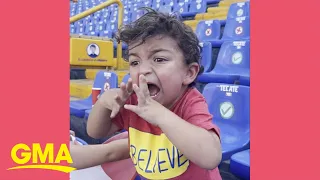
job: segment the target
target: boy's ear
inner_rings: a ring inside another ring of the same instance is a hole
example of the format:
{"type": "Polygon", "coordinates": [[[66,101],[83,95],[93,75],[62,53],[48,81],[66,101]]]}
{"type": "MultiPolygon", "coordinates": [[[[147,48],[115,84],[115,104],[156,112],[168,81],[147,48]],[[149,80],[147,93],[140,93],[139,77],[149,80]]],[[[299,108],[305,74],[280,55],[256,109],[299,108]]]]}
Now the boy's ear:
{"type": "Polygon", "coordinates": [[[187,73],[183,82],[183,85],[188,85],[192,83],[196,78],[199,72],[200,68],[199,64],[194,62],[195,63],[192,63],[188,65],[188,69],[187,73]]]}

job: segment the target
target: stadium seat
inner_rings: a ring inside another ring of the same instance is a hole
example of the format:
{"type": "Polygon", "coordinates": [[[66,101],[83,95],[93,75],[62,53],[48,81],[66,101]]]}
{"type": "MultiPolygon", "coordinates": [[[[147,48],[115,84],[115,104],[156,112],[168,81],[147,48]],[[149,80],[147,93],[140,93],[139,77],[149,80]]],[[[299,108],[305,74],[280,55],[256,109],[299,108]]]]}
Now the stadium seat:
{"type": "Polygon", "coordinates": [[[222,43],[222,41],[220,41],[220,37],[221,31],[220,32],[221,25],[219,20],[208,20],[204,21],[200,21],[197,26],[196,29],[196,34],[199,39],[200,42],[210,42],[215,47],[220,47],[222,43]]]}
{"type": "Polygon", "coordinates": [[[213,116],[213,121],[220,129],[220,134],[222,146],[222,161],[228,160],[235,153],[239,152],[248,148],[250,141],[250,87],[246,86],[225,84],[219,83],[210,83],[204,86],[203,94],[208,104],[209,111],[213,116]]]}
{"type": "Polygon", "coordinates": [[[227,41],[223,43],[220,49],[216,64],[212,71],[199,75],[197,80],[202,83],[227,83],[232,84],[239,80],[240,77],[245,77],[250,78],[250,41],[248,40],[246,41],[227,41]]]}
{"type": "MultiPolygon", "coordinates": [[[[118,82],[116,73],[113,72],[99,71],[96,76],[93,84],[93,88],[97,88],[101,89],[100,96],[104,91],[104,89],[107,82],[109,83],[111,89],[112,88],[116,88],[117,86],[117,82],[118,82]]],[[[70,114],[78,117],[83,118],[85,115],[85,111],[92,108],[92,93],[88,98],[80,100],[72,101],[70,103],[70,114]]]]}
{"type": "Polygon", "coordinates": [[[239,84],[242,85],[250,86],[250,76],[240,76],[239,80],[239,84]]]}
{"type": "Polygon", "coordinates": [[[80,35],[84,35],[85,33],[85,26],[82,24],[76,24],[76,28],[75,26],[76,30],[76,34],[80,35]]]}
{"type": "Polygon", "coordinates": [[[124,76],[122,80],[122,82],[123,82],[127,83],[129,78],[130,78],[130,75],[128,74],[124,76]]]}
{"type": "Polygon", "coordinates": [[[238,2],[240,3],[235,3],[231,4],[229,9],[227,18],[230,19],[230,18],[234,18],[246,16],[249,17],[250,15],[250,3],[248,2],[238,2]]]}
{"type": "Polygon", "coordinates": [[[221,0],[207,0],[207,4],[218,4],[220,1],[221,0]]]}
{"type": "Polygon", "coordinates": [[[77,142],[81,144],[82,145],[88,145],[88,143],[81,139],[77,137],[75,137],[77,142]]]}
{"type": "Polygon", "coordinates": [[[144,13],[143,10],[136,10],[138,11],[133,11],[131,15],[131,20],[134,21],[138,19],[142,16],[143,16],[144,13]]]}
{"type": "Polygon", "coordinates": [[[236,176],[244,180],[250,180],[250,149],[249,149],[237,153],[231,156],[230,165],[230,172],[236,176]]]}
{"type": "Polygon", "coordinates": [[[225,26],[223,35],[222,40],[226,41],[227,40],[237,40],[250,39],[250,17],[246,16],[241,16],[243,17],[231,18],[226,20],[226,24],[225,26]]]}
{"type": "Polygon", "coordinates": [[[76,29],[74,24],[70,24],[70,32],[71,34],[75,34],[76,33],[76,29]]]}
{"type": "Polygon", "coordinates": [[[96,29],[96,25],[92,22],[90,22],[90,23],[86,25],[85,32],[86,35],[95,36],[96,36],[95,29],[96,29]]]}
{"type": "Polygon", "coordinates": [[[189,12],[192,13],[194,13],[194,15],[197,13],[205,13],[207,8],[207,4],[206,0],[198,0],[194,1],[191,1],[190,6],[189,12]]]}
{"type": "Polygon", "coordinates": [[[163,5],[163,0],[153,0],[152,3],[152,7],[151,5],[152,9],[158,10],[160,7],[161,6],[163,5]]]}
{"type": "MultiPolygon", "coordinates": [[[[91,108],[86,110],[85,109],[85,114],[84,118],[87,119],[88,119],[89,115],[90,114],[92,109],[91,108]]],[[[124,76],[122,80],[122,82],[128,83],[127,82],[130,76],[129,74],[128,74],[124,76]]]]}
{"type": "Polygon", "coordinates": [[[160,6],[158,10],[159,12],[168,13],[170,14],[173,10],[173,6],[172,6],[168,4],[160,6]]]}
{"type": "Polygon", "coordinates": [[[215,63],[214,62],[212,58],[212,46],[210,42],[202,42],[198,44],[202,47],[201,58],[201,65],[204,67],[204,71],[202,72],[209,72],[213,67],[215,63]]]}
{"type": "Polygon", "coordinates": [[[175,12],[179,13],[183,18],[185,14],[188,13],[188,4],[184,2],[178,2],[180,3],[176,3],[174,7],[174,12],[175,12]]]}

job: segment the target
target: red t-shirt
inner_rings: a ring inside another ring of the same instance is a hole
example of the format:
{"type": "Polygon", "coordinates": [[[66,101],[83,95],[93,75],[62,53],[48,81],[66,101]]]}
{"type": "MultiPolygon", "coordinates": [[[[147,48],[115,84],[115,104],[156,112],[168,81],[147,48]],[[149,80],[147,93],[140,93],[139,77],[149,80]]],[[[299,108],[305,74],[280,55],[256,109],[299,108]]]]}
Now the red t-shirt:
{"type": "MultiPolygon", "coordinates": [[[[195,179],[216,180],[222,180],[218,168],[211,170],[202,169],[190,161],[175,147],[161,130],[161,129],[152,125],[132,112],[122,108],[118,114],[113,120],[116,125],[127,130],[129,133],[130,156],[141,179],[160,179],[183,180],[195,179]]],[[[192,124],[208,130],[214,130],[219,137],[219,128],[212,123],[212,115],[209,113],[207,104],[201,93],[196,88],[188,88],[180,99],[175,104],[170,110],[186,121],[192,124]]],[[[138,103],[136,95],[132,95],[126,103],[135,105],[138,103]]]]}

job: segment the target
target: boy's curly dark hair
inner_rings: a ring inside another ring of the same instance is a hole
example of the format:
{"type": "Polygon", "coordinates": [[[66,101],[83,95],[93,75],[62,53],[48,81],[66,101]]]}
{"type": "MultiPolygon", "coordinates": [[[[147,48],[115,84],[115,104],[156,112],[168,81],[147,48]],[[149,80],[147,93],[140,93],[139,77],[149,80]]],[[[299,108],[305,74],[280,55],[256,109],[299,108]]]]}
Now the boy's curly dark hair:
{"type": "Polygon", "coordinates": [[[122,41],[123,42],[129,45],[131,42],[141,41],[141,44],[145,42],[146,39],[157,35],[165,35],[170,37],[174,39],[177,43],[179,47],[182,51],[187,65],[195,62],[200,65],[200,70],[198,75],[202,73],[203,69],[200,62],[201,58],[201,53],[202,49],[200,45],[199,46],[199,41],[196,35],[191,28],[180,21],[176,14],[172,14],[172,15],[159,12],[147,7],[143,7],[142,10],[146,10],[146,13],[141,17],[135,21],[129,24],[120,27],[115,37],[118,42],[122,41]]]}

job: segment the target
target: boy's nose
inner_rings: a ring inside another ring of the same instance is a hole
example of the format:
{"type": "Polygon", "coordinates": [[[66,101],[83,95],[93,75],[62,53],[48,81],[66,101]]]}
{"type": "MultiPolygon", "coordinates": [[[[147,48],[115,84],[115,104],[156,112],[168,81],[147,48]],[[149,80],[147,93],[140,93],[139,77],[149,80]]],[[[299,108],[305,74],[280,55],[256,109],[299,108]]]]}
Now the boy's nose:
{"type": "Polygon", "coordinates": [[[152,70],[152,69],[148,63],[143,63],[140,65],[139,74],[142,74],[146,76],[146,75],[151,74],[152,70]]]}

